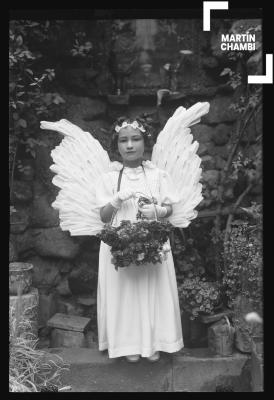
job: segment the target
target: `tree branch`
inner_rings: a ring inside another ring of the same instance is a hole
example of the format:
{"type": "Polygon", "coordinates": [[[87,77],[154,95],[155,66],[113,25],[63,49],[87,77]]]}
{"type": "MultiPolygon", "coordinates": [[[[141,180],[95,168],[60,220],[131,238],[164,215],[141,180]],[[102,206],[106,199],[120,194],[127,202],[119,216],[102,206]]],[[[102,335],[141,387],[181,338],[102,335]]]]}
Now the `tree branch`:
{"type": "Polygon", "coordinates": [[[240,210],[237,210],[233,211],[233,207],[229,207],[229,206],[219,210],[218,209],[212,210],[205,210],[199,211],[197,217],[195,218],[206,218],[215,217],[219,214],[220,215],[227,215],[231,213],[236,214],[244,214],[244,211],[240,210]]]}
{"type": "Polygon", "coordinates": [[[251,184],[253,183],[249,183],[249,184],[247,187],[238,198],[234,205],[232,209],[233,212],[230,212],[229,216],[228,217],[225,231],[225,235],[224,242],[226,242],[230,231],[231,225],[233,218],[233,214],[239,206],[243,199],[246,195],[251,189],[253,185],[251,184]]]}

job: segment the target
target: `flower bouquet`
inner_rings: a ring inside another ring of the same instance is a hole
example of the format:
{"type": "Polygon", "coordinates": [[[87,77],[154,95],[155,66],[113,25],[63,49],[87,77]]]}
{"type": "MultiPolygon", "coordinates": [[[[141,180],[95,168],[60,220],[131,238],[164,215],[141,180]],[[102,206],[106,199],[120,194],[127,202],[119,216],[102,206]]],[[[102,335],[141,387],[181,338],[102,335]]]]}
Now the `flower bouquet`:
{"type": "MultiPolygon", "coordinates": [[[[166,253],[170,250],[170,246],[166,243],[169,237],[170,232],[174,229],[173,225],[168,221],[149,220],[143,219],[139,213],[137,215],[137,222],[132,222],[128,220],[122,220],[119,226],[115,227],[110,224],[106,224],[103,230],[96,236],[111,247],[112,261],[117,271],[118,268],[127,267],[133,264],[137,265],[162,262],[166,257],[166,253]]],[[[144,198],[140,198],[138,203],[147,203],[144,198]]]]}

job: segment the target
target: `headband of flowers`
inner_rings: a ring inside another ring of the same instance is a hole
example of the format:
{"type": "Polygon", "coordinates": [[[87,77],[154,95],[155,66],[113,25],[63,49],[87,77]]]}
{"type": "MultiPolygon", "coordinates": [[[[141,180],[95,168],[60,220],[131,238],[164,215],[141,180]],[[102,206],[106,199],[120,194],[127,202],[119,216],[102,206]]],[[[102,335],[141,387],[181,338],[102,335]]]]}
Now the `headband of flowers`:
{"type": "Polygon", "coordinates": [[[117,125],[114,127],[116,128],[114,128],[117,133],[119,133],[121,129],[126,127],[130,126],[134,129],[139,129],[142,133],[146,132],[145,128],[141,125],[140,126],[136,120],[131,123],[127,123],[129,122],[124,121],[121,126],[117,125]]]}

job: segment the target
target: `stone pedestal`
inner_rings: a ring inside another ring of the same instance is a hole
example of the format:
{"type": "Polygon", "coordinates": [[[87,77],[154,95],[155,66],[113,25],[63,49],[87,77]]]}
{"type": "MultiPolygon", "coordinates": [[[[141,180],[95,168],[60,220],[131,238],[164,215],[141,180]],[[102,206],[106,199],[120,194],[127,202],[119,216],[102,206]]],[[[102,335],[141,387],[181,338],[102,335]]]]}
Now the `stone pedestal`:
{"type": "Polygon", "coordinates": [[[48,326],[52,328],[50,342],[50,347],[88,347],[86,333],[90,324],[91,320],[90,318],[64,314],[60,313],[56,313],[47,323],[48,326]]]}
{"type": "Polygon", "coordinates": [[[18,315],[18,317],[23,315],[30,320],[30,325],[20,329],[19,326],[18,334],[28,331],[33,334],[36,339],[38,336],[38,316],[39,298],[38,289],[31,286],[29,293],[23,294],[20,296],[9,296],[10,301],[9,305],[11,314],[11,317],[18,315]]]}
{"type": "Polygon", "coordinates": [[[50,345],[49,347],[64,347],[68,348],[75,347],[87,347],[86,339],[84,334],[83,332],[69,331],[55,328],[51,330],[50,345]]]}

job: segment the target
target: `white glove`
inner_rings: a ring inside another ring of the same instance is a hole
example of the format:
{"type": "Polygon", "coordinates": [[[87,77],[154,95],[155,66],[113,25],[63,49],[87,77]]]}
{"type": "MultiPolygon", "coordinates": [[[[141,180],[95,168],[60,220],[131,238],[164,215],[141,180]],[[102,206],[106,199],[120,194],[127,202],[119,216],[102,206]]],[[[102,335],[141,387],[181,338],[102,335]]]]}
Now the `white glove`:
{"type": "Polygon", "coordinates": [[[156,210],[157,216],[158,218],[162,218],[167,214],[167,210],[166,207],[164,207],[157,205],[150,204],[146,204],[142,206],[144,207],[139,207],[139,208],[142,213],[146,218],[151,219],[155,218],[155,208],[156,210]]]}
{"type": "Polygon", "coordinates": [[[117,208],[117,209],[121,207],[123,201],[127,200],[133,197],[135,197],[135,193],[134,191],[125,189],[126,190],[122,190],[117,193],[110,202],[113,207],[117,208]]]}
{"type": "Polygon", "coordinates": [[[167,208],[162,206],[156,205],[157,217],[162,218],[164,218],[166,215],[168,211],[167,208]]]}

